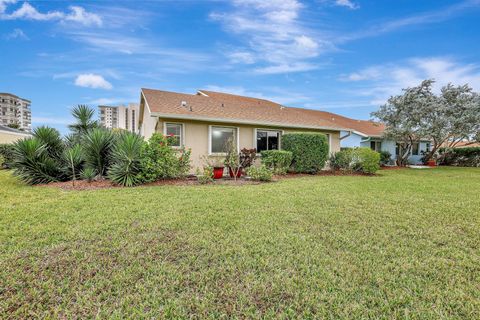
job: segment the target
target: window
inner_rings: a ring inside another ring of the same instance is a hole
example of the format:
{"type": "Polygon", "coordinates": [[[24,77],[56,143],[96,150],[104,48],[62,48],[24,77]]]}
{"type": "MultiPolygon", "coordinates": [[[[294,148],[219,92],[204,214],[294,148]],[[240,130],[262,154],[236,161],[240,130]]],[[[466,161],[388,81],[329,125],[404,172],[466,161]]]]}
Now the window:
{"type": "Polygon", "coordinates": [[[381,142],[379,141],[371,141],[370,146],[371,149],[375,151],[380,152],[381,150],[381,142]]]}
{"type": "Polygon", "coordinates": [[[430,152],[430,144],[428,141],[426,144],[426,149],[425,150],[426,152],[430,152]]]}
{"type": "Polygon", "coordinates": [[[419,155],[419,143],[413,143],[412,146],[412,155],[419,155]]]}
{"type": "Polygon", "coordinates": [[[237,136],[238,132],[237,128],[231,127],[224,127],[210,126],[210,153],[226,153],[227,149],[227,143],[229,139],[233,139],[234,143],[238,144],[238,142],[237,136]]]}
{"type": "Polygon", "coordinates": [[[256,148],[258,153],[262,151],[269,150],[279,150],[280,148],[280,141],[281,133],[280,131],[264,130],[258,130],[257,128],[256,133],[256,148]]]}
{"type": "Polygon", "coordinates": [[[165,134],[168,136],[172,136],[173,140],[171,146],[176,147],[181,147],[183,144],[183,124],[179,123],[166,123],[165,126],[165,134]]]}

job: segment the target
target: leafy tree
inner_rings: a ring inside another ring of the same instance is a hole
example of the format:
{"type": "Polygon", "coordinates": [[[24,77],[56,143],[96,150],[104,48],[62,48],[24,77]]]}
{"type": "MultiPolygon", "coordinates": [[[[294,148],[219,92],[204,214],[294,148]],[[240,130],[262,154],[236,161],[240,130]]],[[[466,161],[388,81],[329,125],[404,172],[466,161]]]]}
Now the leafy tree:
{"type": "Polygon", "coordinates": [[[467,85],[456,87],[450,84],[441,88],[441,94],[437,95],[432,91],[433,80],[426,80],[416,87],[403,89],[403,94],[391,97],[385,105],[381,106],[379,110],[371,114],[386,125],[384,137],[396,141],[399,147],[399,154],[397,158],[397,165],[405,165],[410,154],[413,143],[417,142],[421,139],[426,139],[432,142],[431,150],[424,157],[425,161],[431,159],[441,146],[455,147],[459,142],[466,140],[473,141],[479,138],[480,122],[480,97],[467,85]]]}
{"type": "Polygon", "coordinates": [[[20,129],[20,125],[17,123],[9,123],[11,124],[7,124],[7,127],[14,129],[20,129]]]}

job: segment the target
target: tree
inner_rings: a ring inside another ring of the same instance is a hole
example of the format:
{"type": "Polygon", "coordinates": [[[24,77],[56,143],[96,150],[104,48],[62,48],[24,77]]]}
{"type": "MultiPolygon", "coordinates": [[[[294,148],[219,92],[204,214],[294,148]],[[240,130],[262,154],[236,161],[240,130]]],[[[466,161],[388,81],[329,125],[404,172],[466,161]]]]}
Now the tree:
{"type": "Polygon", "coordinates": [[[397,165],[402,166],[406,165],[413,143],[418,142],[424,133],[424,128],[422,125],[425,121],[425,110],[431,110],[437,103],[437,99],[431,89],[434,80],[425,80],[419,86],[411,88],[403,89],[404,94],[390,97],[385,105],[381,106],[378,111],[372,113],[372,116],[383,122],[386,126],[384,137],[391,140],[396,141],[399,150],[397,158],[397,165]]]}
{"type": "Polygon", "coordinates": [[[431,150],[424,155],[424,161],[431,159],[437,152],[440,147],[454,148],[459,142],[466,141],[472,143],[480,140],[480,96],[471,89],[467,84],[455,87],[451,83],[443,87],[439,95],[435,95],[432,90],[433,80],[425,80],[419,86],[402,90],[403,94],[389,99],[386,105],[382,106],[379,111],[371,114],[375,117],[386,124],[385,137],[396,140],[401,154],[397,158],[397,165],[405,165],[413,143],[421,139],[431,140],[431,150]]]}
{"type": "Polygon", "coordinates": [[[17,123],[9,123],[11,124],[7,124],[7,127],[14,129],[20,129],[20,125],[17,123]]]}
{"type": "Polygon", "coordinates": [[[99,127],[99,123],[95,120],[93,118],[95,111],[89,107],[85,105],[78,105],[72,109],[72,115],[76,121],[74,124],[69,125],[69,128],[75,136],[80,136],[85,134],[92,129],[99,127]]]}

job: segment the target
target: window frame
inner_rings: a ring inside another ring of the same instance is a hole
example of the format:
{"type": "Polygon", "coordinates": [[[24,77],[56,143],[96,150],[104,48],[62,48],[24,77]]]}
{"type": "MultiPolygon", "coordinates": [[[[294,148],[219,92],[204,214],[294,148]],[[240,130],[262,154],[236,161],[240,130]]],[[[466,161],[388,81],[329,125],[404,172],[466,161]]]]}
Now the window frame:
{"type": "MultiPolygon", "coordinates": [[[[284,134],[284,130],[276,129],[270,129],[258,128],[254,128],[253,143],[253,145],[257,152],[257,156],[260,155],[260,152],[258,152],[257,141],[257,133],[258,131],[269,132],[276,132],[280,133],[279,142],[278,141],[279,148],[276,150],[282,150],[282,137],[284,134]]],[[[268,143],[267,141],[267,145],[268,147],[268,143]]]]}
{"type": "Polygon", "coordinates": [[[212,152],[212,148],[213,128],[232,128],[236,130],[236,138],[235,136],[237,148],[237,152],[240,152],[240,143],[239,139],[240,135],[240,127],[235,126],[215,125],[209,125],[208,130],[208,155],[211,156],[224,156],[227,154],[224,152],[216,153],[212,152]]]}
{"type": "Polygon", "coordinates": [[[382,141],[380,140],[370,140],[370,149],[377,152],[381,152],[382,150],[382,141]],[[373,143],[375,147],[374,148],[373,150],[372,147],[372,143],[373,143]]]}
{"type": "Polygon", "coordinates": [[[420,142],[414,142],[416,143],[412,143],[411,150],[411,154],[412,156],[416,156],[420,155],[420,142]],[[416,145],[416,153],[414,153],[414,145],[416,145]]]}
{"type": "Polygon", "coordinates": [[[181,131],[180,142],[180,146],[172,146],[172,148],[176,148],[179,149],[185,146],[184,140],[185,134],[185,124],[181,122],[172,122],[168,121],[170,122],[164,122],[163,127],[163,133],[166,137],[167,135],[167,125],[171,124],[176,125],[181,125],[181,131]]]}

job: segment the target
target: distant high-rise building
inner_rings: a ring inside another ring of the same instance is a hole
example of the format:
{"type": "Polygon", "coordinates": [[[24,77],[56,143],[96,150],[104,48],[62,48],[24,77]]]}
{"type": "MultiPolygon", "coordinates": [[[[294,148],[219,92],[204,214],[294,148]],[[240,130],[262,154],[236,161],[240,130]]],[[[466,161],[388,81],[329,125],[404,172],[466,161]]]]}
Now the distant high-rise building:
{"type": "Polygon", "coordinates": [[[24,131],[31,132],[31,112],[30,107],[31,101],[24,99],[12,94],[8,93],[0,93],[0,124],[5,126],[14,125],[18,125],[19,129],[24,131]]]}
{"type": "Polygon", "coordinates": [[[107,128],[114,129],[122,129],[127,130],[131,132],[138,132],[138,116],[139,108],[138,104],[131,103],[127,106],[98,106],[99,111],[100,115],[100,121],[101,125],[107,128]]]}

